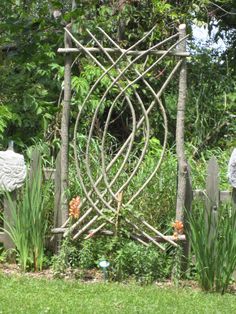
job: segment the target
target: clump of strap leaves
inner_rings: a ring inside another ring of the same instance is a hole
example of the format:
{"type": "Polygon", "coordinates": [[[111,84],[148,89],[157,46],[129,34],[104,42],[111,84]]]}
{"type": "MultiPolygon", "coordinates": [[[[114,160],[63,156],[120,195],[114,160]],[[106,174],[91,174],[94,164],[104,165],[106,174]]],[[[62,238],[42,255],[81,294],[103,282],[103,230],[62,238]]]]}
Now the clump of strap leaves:
{"type": "Polygon", "coordinates": [[[45,237],[47,229],[48,219],[48,212],[46,209],[46,199],[48,195],[49,184],[43,184],[43,176],[42,159],[40,154],[36,149],[32,156],[34,161],[31,165],[31,168],[28,172],[24,186],[18,191],[16,202],[11,193],[6,192],[6,196],[12,214],[12,218],[10,222],[4,218],[7,227],[4,231],[10,236],[15,246],[16,256],[23,271],[34,268],[34,271],[42,270],[44,258],[45,244],[45,237]]]}

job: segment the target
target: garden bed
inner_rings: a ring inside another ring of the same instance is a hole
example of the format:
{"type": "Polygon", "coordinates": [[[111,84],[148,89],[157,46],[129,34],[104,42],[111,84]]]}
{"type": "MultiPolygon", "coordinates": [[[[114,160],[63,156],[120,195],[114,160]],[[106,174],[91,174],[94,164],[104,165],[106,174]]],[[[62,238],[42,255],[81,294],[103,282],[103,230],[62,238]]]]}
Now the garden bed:
{"type": "MultiPolygon", "coordinates": [[[[17,264],[2,263],[0,266],[0,274],[7,277],[20,278],[25,278],[40,279],[53,280],[62,279],[65,281],[71,281],[85,283],[104,283],[104,279],[102,271],[98,269],[90,269],[86,270],[78,269],[68,269],[65,273],[63,277],[56,279],[52,269],[45,269],[39,272],[22,272],[17,264]]],[[[184,288],[190,288],[196,291],[201,291],[198,284],[195,280],[180,280],[177,282],[169,279],[165,279],[167,280],[156,281],[147,286],[156,286],[159,288],[177,288],[175,287],[184,288]]],[[[236,295],[236,281],[229,286],[228,292],[236,295]]],[[[128,280],[123,281],[123,284],[131,284],[136,283],[131,276],[128,280]]]]}

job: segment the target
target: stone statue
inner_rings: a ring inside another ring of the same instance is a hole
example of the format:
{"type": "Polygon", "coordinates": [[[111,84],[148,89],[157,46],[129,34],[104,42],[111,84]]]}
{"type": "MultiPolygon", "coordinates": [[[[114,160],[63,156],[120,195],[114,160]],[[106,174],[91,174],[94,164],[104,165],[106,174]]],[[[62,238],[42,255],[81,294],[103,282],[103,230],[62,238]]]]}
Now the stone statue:
{"type": "Polygon", "coordinates": [[[8,149],[5,151],[0,151],[0,190],[2,190],[10,192],[22,186],[24,182],[26,175],[26,167],[23,155],[14,152],[13,145],[13,141],[11,141],[10,140],[8,149]]]}
{"type": "Polygon", "coordinates": [[[234,149],[231,155],[228,166],[228,176],[229,182],[235,189],[236,187],[236,149],[234,149]]]}

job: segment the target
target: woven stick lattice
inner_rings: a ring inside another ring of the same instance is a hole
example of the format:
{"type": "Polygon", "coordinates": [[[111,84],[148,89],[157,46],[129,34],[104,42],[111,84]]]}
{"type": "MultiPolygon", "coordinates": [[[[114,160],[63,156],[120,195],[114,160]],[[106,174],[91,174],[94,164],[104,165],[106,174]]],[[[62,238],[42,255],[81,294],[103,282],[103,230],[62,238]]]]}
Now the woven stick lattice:
{"type": "MultiPolygon", "coordinates": [[[[122,214],[122,208],[129,214],[124,216],[123,221],[131,231],[131,236],[140,242],[146,244],[143,238],[150,241],[163,250],[166,248],[155,240],[155,236],[159,236],[164,240],[177,247],[177,243],[160,232],[152,225],[135,213],[131,206],[134,201],[150,182],[160,168],[166,150],[168,129],[166,113],[160,98],[166,87],[181,65],[182,59],[178,60],[158,91],[154,91],[147,79],[153,69],[168,55],[175,55],[186,58],[187,54],[178,52],[178,46],[186,37],[179,39],[179,32],[145,50],[136,50],[153,32],[154,28],[147,33],[143,38],[127,49],[123,49],[102,29],[98,28],[99,32],[113,48],[106,48],[88,29],[87,32],[96,47],[84,47],[67,28],[65,30],[77,48],[59,49],[60,52],[83,52],[102,72],[89,91],[80,107],[76,120],[74,132],[74,151],[76,167],[79,180],[84,193],[84,197],[81,202],[81,208],[85,208],[83,215],[71,226],[65,231],[64,236],[73,231],[73,238],[77,239],[92,226],[97,224],[92,234],[97,233],[108,224],[118,228],[118,215],[122,214]],[[142,166],[148,149],[150,137],[150,125],[149,116],[157,104],[162,117],[164,129],[164,135],[161,153],[156,164],[144,182],[131,194],[125,192],[134,181],[142,166]],[[108,160],[106,144],[114,113],[119,108],[122,112],[129,110],[131,118],[131,129],[125,141],[113,154],[113,158],[108,160]],[[108,79],[108,83],[99,102],[93,110],[93,114],[89,113],[91,121],[86,139],[86,152],[78,152],[78,137],[81,118],[91,103],[92,97],[103,84],[103,79],[108,79]],[[94,171],[93,154],[94,133],[101,109],[108,102],[107,114],[102,133],[96,140],[100,141],[97,150],[100,156],[95,160],[100,162],[99,171],[94,171]],[[143,146],[139,151],[139,158],[131,152],[135,149],[137,138],[142,138],[143,146]],[[143,86],[153,99],[148,105],[144,99],[143,86]],[[156,50],[162,45],[171,43],[167,50],[156,50]],[[132,159],[132,169],[126,171],[132,159]],[[146,58],[152,54],[152,62],[146,58]],[[99,52],[99,56],[95,55],[99,52]]],[[[91,234],[85,237],[90,238],[91,234]]],[[[62,226],[66,226],[68,221],[62,226]]]]}

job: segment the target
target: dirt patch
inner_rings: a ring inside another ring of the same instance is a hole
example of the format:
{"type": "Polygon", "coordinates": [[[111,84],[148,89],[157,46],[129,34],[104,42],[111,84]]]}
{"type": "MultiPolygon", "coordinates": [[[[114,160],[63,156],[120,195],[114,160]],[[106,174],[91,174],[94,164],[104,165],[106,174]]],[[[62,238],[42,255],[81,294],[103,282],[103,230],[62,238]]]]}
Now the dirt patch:
{"type": "Polygon", "coordinates": [[[0,264],[0,272],[6,275],[23,276],[36,278],[40,278],[53,279],[53,274],[51,270],[49,269],[44,270],[39,272],[22,272],[20,268],[17,264],[11,264],[3,263],[5,264],[0,264]]]}
{"type": "Polygon", "coordinates": [[[77,279],[84,282],[102,282],[103,280],[103,275],[101,271],[97,269],[86,270],[76,269],[67,269],[64,274],[61,274],[61,276],[57,276],[53,273],[52,269],[45,269],[41,271],[35,272],[22,272],[20,268],[17,264],[13,264],[3,263],[1,264],[0,265],[0,272],[5,275],[14,276],[23,276],[31,278],[41,278],[51,280],[57,278],[65,279],[66,280],[77,279]]]}

